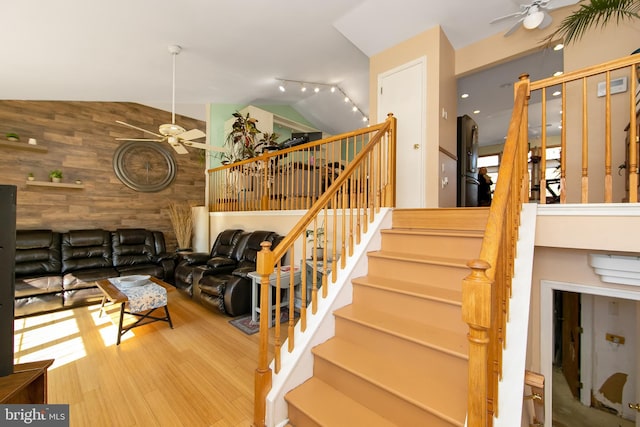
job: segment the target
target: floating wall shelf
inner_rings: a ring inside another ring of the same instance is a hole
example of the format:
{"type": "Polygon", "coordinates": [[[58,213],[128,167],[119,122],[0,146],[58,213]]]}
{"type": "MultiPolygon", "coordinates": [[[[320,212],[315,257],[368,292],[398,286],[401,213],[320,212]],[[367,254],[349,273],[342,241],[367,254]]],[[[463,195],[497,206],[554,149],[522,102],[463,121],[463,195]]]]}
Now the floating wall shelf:
{"type": "Polygon", "coordinates": [[[85,188],[83,184],[65,183],[58,183],[43,181],[26,181],[26,184],[30,186],[54,187],[60,188],[81,189],[85,188]]]}
{"type": "Polygon", "coordinates": [[[22,142],[4,141],[0,141],[0,147],[3,147],[23,150],[39,152],[45,153],[49,150],[43,146],[30,144],[22,142]]]}

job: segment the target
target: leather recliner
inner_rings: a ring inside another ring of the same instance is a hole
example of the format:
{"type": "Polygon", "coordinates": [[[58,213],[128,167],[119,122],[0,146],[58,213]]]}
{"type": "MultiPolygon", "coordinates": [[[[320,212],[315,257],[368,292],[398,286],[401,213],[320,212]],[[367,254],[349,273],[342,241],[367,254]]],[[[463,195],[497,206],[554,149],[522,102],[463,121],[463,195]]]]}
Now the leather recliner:
{"type": "Polygon", "coordinates": [[[118,229],[111,234],[112,242],[113,265],[120,275],[148,274],[159,278],[169,283],[173,283],[173,273],[175,266],[175,254],[167,254],[163,234],[144,229],[118,229]]]}
{"type": "Polygon", "coordinates": [[[212,270],[212,274],[231,273],[237,264],[237,260],[232,258],[232,255],[237,246],[243,231],[240,229],[228,229],[219,233],[211,249],[210,253],[200,252],[195,252],[179,254],[179,258],[174,273],[175,287],[184,291],[191,297],[194,293],[194,274],[196,277],[195,284],[202,275],[198,273],[204,268],[212,270]]]}
{"type": "Polygon", "coordinates": [[[64,294],[64,307],[86,304],[91,298],[97,302],[102,298],[102,292],[95,285],[95,281],[119,276],[118,272],[113,266],[112,260],[111,237],[110,232],[102,229],[91,229],[87,230],[74,230],[62,234],[61,248],[62,252],[62,267],[64,294]]]}
{"type": "Polygon", "coordinates": [[[61,254],[60,245],[61,237],[60,233],[49,230],[16,230],[15,260],[15,293],[14,312],[16,317],[36,313],[61,309],[63,300],[62,295],[63,291],[61,271],[61,254]]]}
{"type": "Polygon", "coordinates": [[[248,274],[256,270],[257,253],[262,249],[261,243],[266,241],[271,243],[274,249],[283,237],[272,231],[259,230],[248,233],[243,233],[232,255],[233,259],[238,261],[236,267],[229,273],[216,273],[208,268],[202,270],[202,277],[196,284],[200,301],[203,305],[217,309],[226,314],[234,317],[249,313],[251,309],[251,279],[248,274]]]}

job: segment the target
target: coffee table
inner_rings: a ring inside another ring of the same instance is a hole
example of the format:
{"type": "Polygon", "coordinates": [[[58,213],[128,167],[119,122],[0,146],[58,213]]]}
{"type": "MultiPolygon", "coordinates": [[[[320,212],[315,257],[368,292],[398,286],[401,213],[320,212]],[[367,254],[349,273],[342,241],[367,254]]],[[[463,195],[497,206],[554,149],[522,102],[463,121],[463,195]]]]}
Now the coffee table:
{"type": "MultiPolygon", "coordinates": [[[[134,328],[158,321],[167,321],[173,330],[173,326],[168,309],[168,304],[148,310],[140,312],[125,311],[125,305],[129,302],[129,298],[114,285],[109,279],[96,281],[96,283],[99,289],[103,292],[103,296],[100,309],[100,317],[104,311],[104,306],[107,300],[114,304],[120,304],[120,312],[118,328],[117,345],[119,345],[122,337],[125,333],[134,328]],[[123,327],[123,323],[124,313],[138,317],[134,323],[123,327]],[[160,309],[164,309],[165,317],[160,317],[151,314],[160,309]]],[[[173,286],[155,277],[150,277],[149,281],[161,286],[169,292],[175,289],[173,286]]],[[[149,285],[142,285],[143,287],[149,285]]]]}

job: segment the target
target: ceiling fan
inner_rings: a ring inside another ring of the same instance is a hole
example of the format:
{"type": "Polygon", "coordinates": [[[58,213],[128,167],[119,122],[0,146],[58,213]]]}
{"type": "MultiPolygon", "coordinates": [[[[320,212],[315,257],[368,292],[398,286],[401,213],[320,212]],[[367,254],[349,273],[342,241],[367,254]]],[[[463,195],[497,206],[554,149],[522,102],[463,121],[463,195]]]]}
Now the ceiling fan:
{"type": "Polygon", "coordinates": [[[518,18],[517,22],[503,35],[507,37],[515,32],[519,27],[521,23],[525,29],[531,30],[536,28],[541,29],[548,27],[551,23],[552,19],[548,12],[555,9],[575,4],[580,0],[535,0],[529,4],[520,4],[520,11],[493,19],[490,23],[493,24],[504,20],[518,18]]]}
{"type": "Polygon", "coordinates": [[[208,150],[225,152],[225,150],[219,147],[215,147],[201,142],[192,141],[207,136],[203,131],[196,129],[186,130],[175,123],[175,65],[176,57],[180,52],[182,48],[177,45],[170,45],[168,49],[173,58],[173,80],[172,103],[172,122],[160,125],[157,133],[132,125],[122,121],[116,121],[117,123],[143,132],[154,136],[157,138],[116,138],[116,140],[135,141],[150,141],[165,142],[169,143],[178,154],[187,154],[188,151],[185,146],[208,150]]]}

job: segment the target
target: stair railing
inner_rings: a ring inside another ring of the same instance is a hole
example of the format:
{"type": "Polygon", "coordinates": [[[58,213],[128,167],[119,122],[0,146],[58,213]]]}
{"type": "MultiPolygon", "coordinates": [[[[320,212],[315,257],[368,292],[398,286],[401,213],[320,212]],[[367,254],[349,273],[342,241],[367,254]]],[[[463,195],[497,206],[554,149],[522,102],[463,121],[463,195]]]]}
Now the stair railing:
{"type": "Polygon", "coordinates": [[[527,161],[528,149],[527,126],[529,87],[528,76],[523,75],[515,86],[515,101],[493,199],[490,209],[479,259],[468,262],[471,272],[463,281],[463,319],[469,326],[468,423],[469,427],[483,427],[492,425],[492,416],[497,415],[498,381],[501,371],[501,358],[510,293],[521,204],[528,201],[529,185],[527,161]]]}
{"type": "Polygon", "coordinates": [[[294,333],[297,315],[301,333],[306,332],[309,304],[313,315],[317,312],[319,291],[325,298],[328,294],[328,286],[337,281],[340,270],[345,268],[347,259],[353,255],[355,247],[382,207],[395,207],[396,141],[396,119],[390,114],[385,122],[362,130],[361,132],[375,132],[347,166],[309,208],[307,212],[272,251],[270,243],[264,242],[257,258],[257,273],[261,276],[260,297],[260,316],[260,336],[258,366],[255,373],[254,427],[265,426],[266,398],[272,384],[272,373],[268,355],[273,354],[274,373],[280,372],[283,340],[287,341],[286,351],[291,352],[295,349],[294,333]],[[289,288],[288,301],[286,335],[283,336],[280,323],[282,290],[289,288]],[[269,330],[268,323],[271,314],[268,304],[272,288],[275,295],[274,312],[275,321],[273,333],[269,330]],[[294,286],[297,270],[300,275],[300,292],[299,313],[297,313],[294,286]],[[307,251],[307,243],[318,250],[307,251]],[[273,343],[270,348],[270,335],[273,343]],[[287,266],[282,263],[286,260],[287,266]]]}
{"type": "Polygon", "coordinates": [[[640,90],[638,86],[638,70],[640,66],[640,54],[622,58],[535,82],[529,82],[528,76],[523,75],[514,87],[515,101],[484,237],[479,259],[469,261],[471,272],[463,281],[463,317],[469,326],[469,371],[468,426],[492,426],[494,416],[498,416],[498,382],[502,374],[502,354],[510,296],[518,228],[522,203],[529,202],[530,188],[538,188],[538,182],[530,182],[528,161],[529,149],[529,100],[534,96],[540,100],[541,125],[540,156],[532,157],[532,166],[540,161],[539,203],[547,203],[546,150],[548,146],[547,118],[549,105],[547,92],[558,92],[562,95],[561,108],[562,113],[560,145],[561,155],[558,167],[560,188],[558,202],[567,204],[568,193],[582,204],[601,200],[589,190],[596,177],[589,174],[589,154],[597,150],[604,152],[602,186],[603,202],[612,203],[615,188],[612,170],[614,139],[612,135],[614,125],[626,126],[627,138],[625,150],[625,163],[619,167],[625,170],[626,202],[638,202],[638,125],[637,118],[640,113],[640,90]],[[629,91],[627,102],[613,102],[611,84],[613,78],[627,80],[629,91]],[[590,135],[590,128],[595,124],[604,124],[603,135],[590,135]],[[568,166],[569,160],[580,159],[580,163],[571,170],[568,166]],[[578,176],[576,180],[568,180],[568,171],[578,176]],[[571,187],[577,181],[579,186],[571,187]]]}

